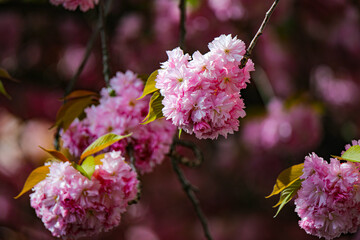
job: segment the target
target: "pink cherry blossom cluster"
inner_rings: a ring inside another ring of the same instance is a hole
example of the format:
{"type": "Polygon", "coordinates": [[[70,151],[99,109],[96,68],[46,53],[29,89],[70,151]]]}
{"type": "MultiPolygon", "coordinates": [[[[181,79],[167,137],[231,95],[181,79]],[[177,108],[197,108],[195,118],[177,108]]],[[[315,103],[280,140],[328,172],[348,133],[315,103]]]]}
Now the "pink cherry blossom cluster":
{"type": "Polygon", "coordinates": [[[102,165],[95,166],[95,171],[90,180],[73,168],[70,162],[55,162],[51,163],[47,177],[33,188],[34,193],[30,194],[31,205],[35,210],[38,217],[41,218],[46,228],[56,237],[60,237],[63,239],[73,239],[93,235],[103,231],[107,231],[120,224],[121,214],[125,212],[129,201],[133,200],[137,194],[137,188],[138,182],[136,174],[121,156],[120,152],[113,151],[105,154],[102,160],[102,165]]]}
{"type": "Polygon", "coordinates": [[[241,138],[251,151],[261,151],[277,153],[280,152],[287,152],[303,154],[316,146],[320,142],[322,134],[321,116],[313,107],[299,103],[287,109],[282,101],[276,98],[272,99],[267,107],[267,113],[264,117],[260,117],[252,120],[245,123],[241,138]]]}
{"type": "Polygon", "coordinates": [[[323,158],[318,157],[314,152],[305,158],[303,174],[300,178],[303,180],[302,185],[298,192],[298,196],[295,202],[296,206],[295,210],[301,219],[299,222],[300,227],[310,234],[327,239],[332,239],[338,237],[344,233],[352,233],[356,232],[360,224],[360,192],[357,190],[360,183],[360,177],[358,164],[347,162],[342,163],[336,159],[331,159],[330,163],[326,162],[323,158]]]}
{"type": "Polygon", "coordinates": [[[80,7],[81,11],[83,11],[84,12],[89,10],[90,9],[94,8],[95,4],[98,4],[99,0],[50,0],[50,4],[51,3],[57,6],[62,4],[64,8],[68,9],[69,10],[74,10],[78,7],[80,7]]]}
{"type": "Polygon", "coordinates": [[[120,135],[124,135],[132,133],[131,137],[126,138],[112,145],[109,150],[119,150],[124,153],[129,143],[134,147],[135,164],[140,173],[150,172],[158,164],[162,162],[169,150],[176,128],[168,121],[161,119],[145,125],[140,124],[147,114],[149,102],[149,96],[140,100],[136,100],[142,93],[144,86],[143,81],[136,76],[133,72],[128,71],[125,73],[118,72],[115,77],[111,79],[110,83],[111,87],[115,92],[117,96],[110,96],[107,88],[102,89],[101,94],[100,104],[96,106],[92,106],[85,109],[86,117],[81,121],[76,119],[66,131],[61,133],[64,147],[69,149],[70,153],[78,157],[86,147],[97,138],[110,132],[120,135]]]}
{"type": "Polygon", "coordinates": [[[195,133],[197,138],[217,138],[219,134],[227,138],[227,134],[238,130],[239,124],[238,118],[246,115],[244,110],[245,106],[240,94],[240,90],[246,88],[250,78],[250,71],[254,71],[254,64],[250,59],[242,70],[239,68],[240,62],[246,52],[244,43],[231,35],[221,35],[208,44],[210,51],[203,55],[198,51],[194,52],[191,58],[188,54],[184,54],[180,47],[167,52],[168,60],[161,65],[156,81],[156,88],[160,89],[160,93],[164,98],[162,102],[164,106],[163,110],[163,114],[167,119],[171,119],[173,124],[190,134],[195,133]]]}

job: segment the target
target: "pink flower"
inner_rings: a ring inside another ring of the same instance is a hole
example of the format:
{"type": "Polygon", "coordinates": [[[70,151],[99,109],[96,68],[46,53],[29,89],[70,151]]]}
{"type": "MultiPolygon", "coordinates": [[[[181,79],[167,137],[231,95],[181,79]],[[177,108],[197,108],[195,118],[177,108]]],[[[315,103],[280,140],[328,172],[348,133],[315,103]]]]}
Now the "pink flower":
{"type": "Polygon", "coordinates": [[[221,35],[208,44],[208,49],[209,47],[210,51],[216,55],[224,61],[226,60],[230,62],[234,62],[238,64],[244,55],[246,51],[244,42],[240,40],[238,40],[236,36],[233,39],[231,35],[221,35]]]}
{"type": "Polygon", "coordinates": [[[232,133],[238,129],[239,124],[238,117],[245,117],[244,104],[240,94],[240,90],[245,88],[250,78],[249,72],[254,70],[253,62],[250,59],[244,69],[239,68],[240,61],[245,53],[245,44],[235,37],[233,38],[229,35],[222,35],[214,40],[209,45],[210,51],[203,56],[198,50],[193,55],[193,60],[179,48],[176,48],[171,51],[167,51],[168,59],[166,62],[162,63],[156,81],[156,88],[160,89],[160,93],[164,98],[162,102],[164,106],[162,114],[176,126],[184,130],[188,133],[195,133],[197,138],[216,138],[220,135],[227,136],[227,134],[232,133]]]}
{"type": "Polygon", "coordinates": [[[99,0],[50,0],[50,4],[51,3],[57,6],[61,4],[63,5],[63,7],[69,10],[76,10],[77,6],[78,7],[84,12],[89,10],[90,9],[94,8],[95,4],[98,4],[99,0]]]}
{"type": "Polygon", "coordinates": [[[71,125],[67,131],[61,133],[64,147],[69,149],[70,153],[78,157],[86,147],[97,138],[107,133],[111,132],[120,135],[125,135],[133,132],[131,137],[122,140],[112,145],[109,150],[119,150],[124,153],[129,143],[134,147],[135,163],[136,167],[141,173],[150,172],[158,164],[162,162],[169,150],[172,139],[176,129],[170,122],[163,119],[144,125],[140,124],[147,114],[149,102],[149,96],[137,101],[137,98],[141,96],[143,88],[143,82],[131,70],[124,73],[118,72],[115,77],[111,79],[110,84],[112,88],[116,93],[116,96],[109,96],[109,92],[107,88],[101,89],[101,95],[100,104],[96,106],[92,106],[85,109],[86,117],[82,120],[75,120],[71,125]]]}
{"type": "Polygon", "coordinates": [[[56,237],[60,237],[63,239],[73,239],[93,235],[103,231],[107,231],[117,226],[120,222],[121,214],[125,212],[129,202],[136,197],[138,181],[135,173],[122,157],[120,152],[111,152],[106,154],[102,160],[102,165],[97,165],[91,180],[82,175],[78,171],[73,168],[69,162],[52,162],[50,165],[50,171],[47,177],[33,188],[33,192],[30,196],[31,206],[35,209],[37,216],[41,218],[46,228],[56,237]]]}
{"type": "Polygon", "coordinates": [[[360,206],[358,186],[360,183],[360,176],[359,171],[355,164],[348,162],[341,163],[337,159],[333,159],[328,163],[313,153],[305,158],[303,173],[301,177],[303,181],[301,187],[297,193],[297,197],[295,201],[296,211],[301,219],[299,222],[300,227],[304,229],[309,234],[328,239],[332,239],[339,236],[343,233],[351,233],[356,232],[360,222],[360,206]]]}
{"type": "Polygon", "coordinates": [[[344,154],[346,150],[347,150],[351,147],[356,145],[360,145],[360,140],[352,140],[351,144],[349,144],[345,145],[345,151],[341,151],[343,152],[340,154],[344,154]]]}

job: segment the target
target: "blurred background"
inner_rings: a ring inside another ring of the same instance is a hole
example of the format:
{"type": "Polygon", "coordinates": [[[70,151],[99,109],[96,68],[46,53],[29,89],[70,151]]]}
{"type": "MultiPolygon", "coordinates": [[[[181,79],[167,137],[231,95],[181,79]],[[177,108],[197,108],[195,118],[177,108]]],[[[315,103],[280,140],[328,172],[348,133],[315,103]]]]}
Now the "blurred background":
{"type": "MultiPolygon", "coordinates": [[[[308,235],[298,227],[298,217],[294,211],[293,203],[289,203],[274,220],[276,210],[272,208],[278,198],[264,199],[270,192],[277,176],[282,170],[292,165],[303,162],[305,155],[314,152],[326,159],[330,159],[330,154],[340,155],[346,143],[359,138],[360,130],[360,2],[356,0],[284,0],[279,3],[264,33],[259,39],[252,56],[256,70],[252,75],[251,84],[241,93],[246,105],[247,116],[240,120],[240,130],[226,139],[220,137],[216,141],[206,140],[200,141],[183,133],[182,138],[195,142],[205,154],[205,161],[199,169],[184,169],[190,181],[200,189],[198,195],[215,240],[227,240],[318,239],[308,235]]],[[[0,0],[0,67],[6,69],[18,82],[2,81],[13,100],[0,96],[0,240],[53,239],[29,204],[28,194],[17,200],[12,199],[20,190],[28,174],[36,167],[41,165],[47,157],[38,147],[53,148],[54,131],[48,129],[53,123],[67,85],[77,69],[86,50],[86,45],[97,23],[97,9],[85,13],[68,11],[61,7],[55,7],[45,0],[0,0]]],[[[178,47],[179,31],[179,13],[177,0],[114,0],[107,19],[107,28],[112,72],[129,69],[140,74],[149,74],[160,66],[167,58],[165,51],[178,47]]],[[[131,206],[116,229],[91,239],[130,240],[193,240],[204,239],[201,226],[171,167],[170,161],[166,159],[162,165],[155,168],[152,173],[142,176],[143,186],[142,198],[139,204],[131,206]]],[[[207,44],[222,33],[236,35],[248,45],[261,23],[272,1],[268,0],[188,0],[187,19],[186,51],[191,54],[196,50],[207,52],[207,44]]],[[[98,38],[87,64],[74,89],[100,90],[104,86],[100,42],[98,38]]],[[[343,235],[340,239],[360,239],[360,234],[343,235]]]]}

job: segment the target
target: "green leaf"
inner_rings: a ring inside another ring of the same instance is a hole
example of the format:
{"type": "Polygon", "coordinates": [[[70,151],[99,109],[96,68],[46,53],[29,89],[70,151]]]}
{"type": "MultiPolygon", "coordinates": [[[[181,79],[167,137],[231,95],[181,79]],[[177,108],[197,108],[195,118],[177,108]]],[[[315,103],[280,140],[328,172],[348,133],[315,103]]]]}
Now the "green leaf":
{"type": "Polygon", "coordinates": [[[194,8],[198,8],[200,5],[200,0],[187,0],[187,1],[190,5],[191,6],[194,8]]]}
{"type": "Polygon", "coordinates": [[[346,152],[339,157],[333,156],[334,157],[338,158],[340,160],[344,160],[352,162],[360,162],[360,146],[358,145],[354,145],[356,146],[351,146],[346,152]]]}
{"type": "Polygon", "coordinates": [[[132,135],[132,133],[123,136],[111,133],[109,133],[107,134],[102,136],[97,139],[90,145],[85,149],[81,155],[80,160],[81,160],[87,157],[104,149],[108,147],[114,143],[120,140],[130,136],[132,135]]]}
{"type": "Polygon", "coordinates": [[[2,94],[9,99],[11,99],[11,97],[7,92],[4,87],[2,82],[0,80],[0,93],[2,94]]]}
{"type": "Polygon", "coordinates": [[[91,177],[93,174],[95,170],[95,160],[93,156],[88,156],[83,162],[81,165],[81,166],[85,172],[86,172],[89,179],[91,179],[91,177]]]}
{"type": "Polygon", "coordinates": [[[73,167],[77,170],[84,176],[88,178],[90,180],[91,180],[91,176],[89,176],[87,172],[84,170],[82,166],[75,163],[73,163],[73,167]]]}
{"type": "Polygon", "coordinates": [[[182,128],[177,129],[179,130],[178,137],[180,139],[182,132],[182,128]]]}
{"type": "Polygon", "coordinates": [[[149,110],[148,114],[145,118],[141,124],[147,124],[157,119],[163,118],[163,114],[162,111],[163,107],[164,107],[162,103],[163,97],[160,93],[160,91],[156,91],[152,96],[149,105],[149,110]]]}
{"type": "Polygon", "coordinates": [[[30,190],[36,185],[47,177],[47,175],[50,171],[49,169],[50,165],[44,165],[33,170],[30,174],[26,180],[22,190],[21,191],[16,197],[13,198],[17,199],[18,198],[25,193],[30,190]]]}
{"type": "Polygon", "coordinates": [[[39,146],[40,148],[48,153],[56,159],[60,160],[64,162],[70,162],[68,158],[60,152],[56,150],[49,150],[44,148],[40,146],[39,146]]]}
{"type": "Polygon", "coordinates": [[[282,191],[280,197],[279,202],[275,205],[272,207],[277,207],[278,205],[278,209],[274,217],[274,218],[278,215],[281,210],[295,195],[300,188],[301,187],[302,179],[297,179],[297,180],[287,187],[282,191]]]}
{"type": "Polygon", "coordinates": [[[155,81],[158,74],[158,70],[156,70],[150,75],[146,82],[143,93],[137,100],[141,99],[147,95],[154,92],[158,90],[155,86],[156,85],[156,81],[155,81]]]}
{"type": "Polygon", "coordinates": [[[303,169],[304,164],[303,163],[301,164],[295,165],[285,170],[280,173],[273,188],[273,190],[271,194],[265,197],[268,198],[278,194],[286,188],[296,182],[303,173],[302,171],[303,169]]]}

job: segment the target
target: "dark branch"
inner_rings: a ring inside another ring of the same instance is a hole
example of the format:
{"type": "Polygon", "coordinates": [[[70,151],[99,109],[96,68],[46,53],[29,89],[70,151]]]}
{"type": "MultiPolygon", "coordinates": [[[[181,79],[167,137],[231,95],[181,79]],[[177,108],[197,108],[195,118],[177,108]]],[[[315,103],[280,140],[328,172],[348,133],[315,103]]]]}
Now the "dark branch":
{"type": "Polygon", "coordinates": [[[74,85],[78,79],[84,68],[90,56],[92,50],[94,46],[94,44],[96,40],[100,30],[99,26],[97,26],[95,30],[93,32],[87,44],[86,51],[82,60],[82,61],[75,74],[70,81],[65,91],[64,96],[64,97],[68,95],[73,89],[74,85]]]}
{"type": "Polygon", "coordinates": [[[192,161],[187,158],[179,155],[175,152],[172,153],[177,155],[176,156],[181,164],[183,164],[189,167],[197,167],[201,165],[204,160],[203,154],[202,153],[198,147],[193,142],[175,139],[174,137],[173,144],[178,145],[191,149],[194,154],[196,160],[192,161]]]}
{"type": "Polygon", "coordinates": [[[102,51],[103,69],[104,80],[105,80],[107,87],[109,87],[110,78],[110,74],[109,55],[108,50],[106,33],[105,28],[105,17],[104,0],[100,0],[99,5],[99,12],[100,30],[100,34],[102,51]]]}
{"type": "Polygon", "coordinates": [[[179,45],[181,49],[185,50],[185,44],[186,26],[185,28],[186,22],[186,0],[180,0],[179,6],[180,12],[180,27],[179,25],[180,34],[179,45]]]}
{"type": "MultiPolygon", "coordinates": [[[[100,31],[102,24],[102,18],[100,18],[96,24],[96,28],[93,32],[87,44],[85,53],[83,57],[82,61],[73,77],[72,78],[69,82],[67,88],[66,88],[64,93],[64,97],[66,96],[72,91],[75,84],[82,72],[89,58],[95,42],[100,31]]],[[[60,141],[59,143],[60,135],[60,127],[58,127],[55,133],[54,140],[54,146],[56,150],[60,150],[60,141]]],[[[106,6],[106,16],[109,11],[112,1],[113,0],[109,0],[106,6]]]]}
{"type": "MultiPolygon", "coordinates": [[[[82,72],[89,58],[100,30],[99,24],[97,24],[96,28],[93,32],[87,44],[85,53],[81,63],[78,68],[76,72],[72,78],[69,82],[66,88],[64,93],[64,97],[66,96],[72,91],[75,84],[82,72]]],[[[58,127],[55,134],[54,142],[54,146],[56,150],[60,149],[59,137],[60,139],[60,127],[58,127]]],[[[65,105],[65,101],[64,99],[64,103],[65,105]]]]}
{"type": "Polygon", "coordinates": [[[138,203],[141,197],[142,187],[141,180],[135,165],[135,160],[133,144],[129,143],[126,149],[129,157],[130,162],[129,162],[132,169],[137,175],[137,180],[138,178],[139,183],[137,187],[137,194],[136,198],[128,203],[129,205],[138,203]]]}
{"type": "Polygon", "coordinates": [[[179,180],[182,186],[182,187],[192,204],[201,223],[203,230],[205,236],[207,240],[212,240],[212,237],[209,230],[208,226],[207,221],[202,210],[200,206],[199,200],[197,198],[194,192],[198,189],[192,185],[191,184],[186,178],[178,165],[179,159],[175,149],[176,145],[176,141],[175,139],[172,145],[171,144],[170,155],[171,161],[174,172],[176,173],[179,180]]]}
{"type": "Polygon", "coordinates": [[[252,51],[255,46],[258,39],[262,34],[273,12],[279,1],[280,0],[275,0],[269,10],[266,12],[265,17],[256,34],[253,38],[250,44],[247,49],[245,54],[241,61],[240,68],[240,69],[244,68],[247,62],[251,55],[252,51]]]}
{"type": "MultiPolygon", "coordinates": [[[[206,219],[200,206],[199,200],[197,198],[194,192],[198,189],[191,185],[184,175],[180,168],[178,164],[180,162],[186,165],[191,166],[197,166],[201,164],[203,160],[203,156],[200,150],[196,146],[196,145],[190,142],[178,140],[175,135],[172,143],[169,154],[174,172],[176,173],[184,191],[191,202],[201,223],[203,230],[205,236],[207,240],[212,240],[212,239],[207,223],[206,219]],[[181,156],[176,153],[176,145],[180,145],[191,149],[196,157],[196,161],[191,162],[185,158],[181,156]]],[[[185,25],[186,17],[186,0],[180,0],[179,6],[180,12],[180,35],[179,44],[180,48],[184,50],[185,46],[185,41],[186,29],[185,25]]]]}

